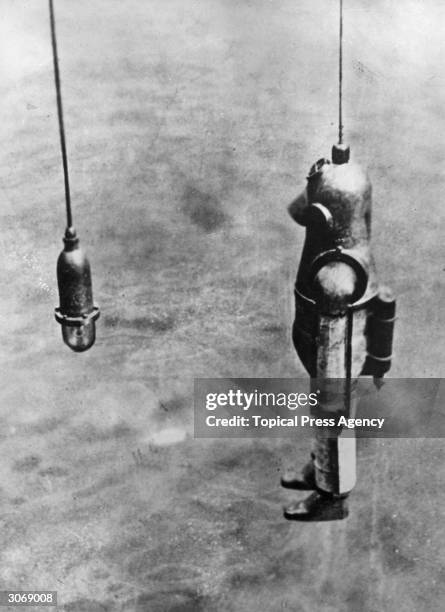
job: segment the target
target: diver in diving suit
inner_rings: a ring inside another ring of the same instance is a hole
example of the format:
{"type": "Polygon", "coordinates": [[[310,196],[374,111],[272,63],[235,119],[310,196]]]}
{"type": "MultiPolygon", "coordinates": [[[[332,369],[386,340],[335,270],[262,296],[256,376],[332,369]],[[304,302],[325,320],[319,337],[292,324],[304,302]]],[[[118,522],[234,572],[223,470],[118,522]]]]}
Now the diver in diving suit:
{"type": "MultiPolygon", "coordinates": [[[[390,290],[378,285],[375,267],[370,247],[371,223],[371,185],[366,173],[358,164],[350,161],[349,148],[344,145],[333,145],[332,160],[320,159],[310,170],[305,191],[289,206],[289,213],[296,222],[306,227],[306,236],[295,286],[296,313],[293,328],[293,341],[297,352],[311,379],[311,391],[319,392],[319,401],[313,412],[314,416],[344,415],[354,417],[357,402],[356,391],[357,380],[360,375],[373,375],[377,385],[390,366],[395,309],[395,301],[390,290]]],[[[286,488],[315,491],[307,498],[285,508],[285,517],[292,520],[328,520],[344,518],[349,514],[346,499],[356,481],[356,448],[353,430],[345,430],[341,427],[317,427],[310,460],[304,468],[300,477],[294,473],[285,474],[280,482],[286,488]]]]}

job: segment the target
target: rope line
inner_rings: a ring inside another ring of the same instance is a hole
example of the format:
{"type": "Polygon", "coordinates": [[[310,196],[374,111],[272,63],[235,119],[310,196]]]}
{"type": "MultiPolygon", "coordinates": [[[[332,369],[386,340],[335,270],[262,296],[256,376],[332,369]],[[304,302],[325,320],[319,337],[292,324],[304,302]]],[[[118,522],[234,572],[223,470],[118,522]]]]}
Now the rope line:
{"type": "Polygon", "coordinates": [[[339,0],[339,124],[338,128],[339,134],[339,144],[343,144],[343,129],[342,104],[342,97],[343,75],[343,0],[339,0]]]}
{"type": "Polygon", "coordinates": [[[53,0],[49,0],[49,7],[51,31],[52,51],[53,54],[54,76],[56,92],[59,130],[61,150],[64,179],[65,197],[67,221],[67,227],[72,227],[73,223],[71,207],[70,187],[69,182],[68,163],[66,146],[61,90],[61,86],[58,61],[57,44],[53,0]]]}

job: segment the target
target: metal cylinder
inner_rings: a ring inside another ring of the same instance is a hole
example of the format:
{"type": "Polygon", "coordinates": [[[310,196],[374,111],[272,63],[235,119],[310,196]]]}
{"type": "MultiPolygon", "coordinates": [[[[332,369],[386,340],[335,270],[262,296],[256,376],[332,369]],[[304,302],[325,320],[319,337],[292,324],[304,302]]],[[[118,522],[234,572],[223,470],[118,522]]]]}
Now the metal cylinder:
{"type": "Polygon", "coordinates": [[[94,305],[92,288],[91,271],[89,262],[79,245],[79,241],[73,228],[67,228],[64,239],[65,246],[60,254],[57,263],[57,276],[59,292],[59,307],[55,309],[55,318],[61,325],[64,342],[73,350],[78,352],[88,350],[95,342],[95,323],[100,313],[98,308],[94,305]]]}
{"type": "Polygon", "coordinates": [[[364,375],[372,375],[378,378],[383,376],[390,369],[391,365],[393,338],[396,310],[396,301],[391,290],[387,286],[379,287],[379,293],[372,301],[370,305],[370,311],[367,323],[367,357],[363,372],[364,375]]]}

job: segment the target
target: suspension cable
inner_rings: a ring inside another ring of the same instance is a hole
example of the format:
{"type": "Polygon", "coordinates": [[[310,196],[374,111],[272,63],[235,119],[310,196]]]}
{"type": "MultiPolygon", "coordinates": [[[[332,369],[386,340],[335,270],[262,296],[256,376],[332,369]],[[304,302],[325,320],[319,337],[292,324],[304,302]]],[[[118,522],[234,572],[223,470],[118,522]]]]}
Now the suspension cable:
{"type": "Polygon", "coordinates": [[[71,207],[70,187],[69,182],[68,164],[63,116],[63,112],[61,92],[61,86],[58,61],[57,44],[53,0],[49,0],[49,7],[51,31],[52,51],[53,55],[54,73],[57,103],[58,119],[60,140],[64,180],[67,223],[68,228],[72,227],[73,223],[71,207]]]}
{"type": "Polygon", "coordinates": [[[339,144],[343,144],[343,131],[342,102],[343,73],[343,0],[339,0],[339,123],[338,127],[339,139],[339,144]]]}

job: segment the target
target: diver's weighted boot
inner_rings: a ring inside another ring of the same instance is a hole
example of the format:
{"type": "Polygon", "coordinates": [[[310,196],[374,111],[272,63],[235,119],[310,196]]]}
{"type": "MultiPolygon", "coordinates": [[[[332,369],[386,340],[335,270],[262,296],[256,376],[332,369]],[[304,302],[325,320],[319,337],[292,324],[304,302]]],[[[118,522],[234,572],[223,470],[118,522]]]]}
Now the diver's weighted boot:
{"type": "Polygon", "coordinates": [[[316,491],[307,498],[292,504],[284,509],[284,517],[290,520],[307,521],[321,521],[340,520],[346,518],[349,514],[346,496],[337,496],[316,491]]]}
{"type": "Polygon", "coordinates": [[[304,466],[304,467],[300,475],[294,471],[287,471],[281,478],[281,485],[286,488],[297,490],[313,490],[316,488],[315,475],[315,468],[312,460],[304,466]]]}

